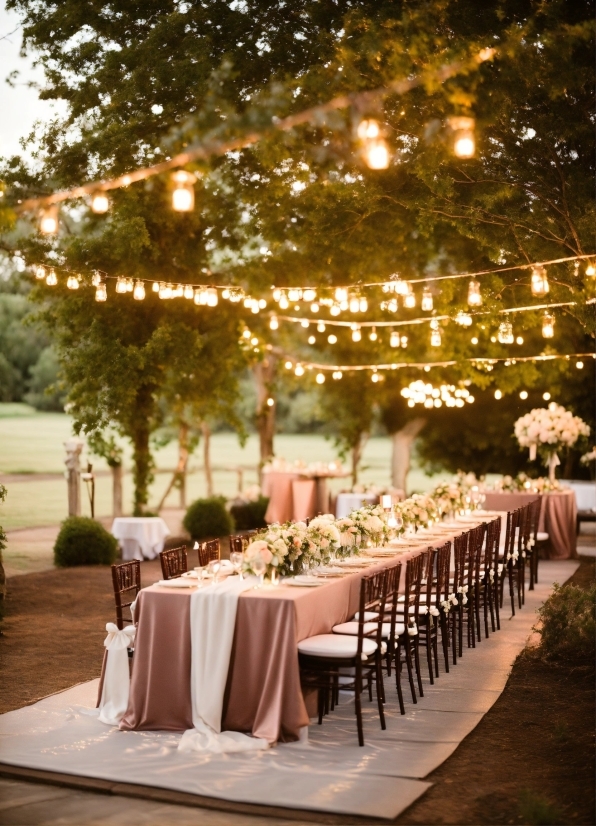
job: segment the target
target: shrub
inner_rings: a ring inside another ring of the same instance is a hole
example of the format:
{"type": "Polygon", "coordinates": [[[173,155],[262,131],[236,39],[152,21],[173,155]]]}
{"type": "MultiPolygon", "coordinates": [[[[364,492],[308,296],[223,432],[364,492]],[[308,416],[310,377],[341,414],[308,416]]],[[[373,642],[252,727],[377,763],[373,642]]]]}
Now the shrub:
{"type": "Polygon", "coordinates": [[[234,520],[225,507],[225,497],[212,497],[205,499],[200,499],[191,504],[187,510],[183,522],[184,527],[194,541],[200,541],[212,538],[218,538],[232,533],[234,529],[234,520]]]}
{"type": "Polygon", "coordinates": [[[118,542],[102,525],[92,519],[85,517],[69,517],[63,522],[54,547],[54,560],[56,565],[61,567],[98,564],[109,565],[115,562],[118,555],[118,542]]]}
{"type": "Polygon", "coordinates": [[[576,663],[593,664],[596,639],[595,607],[596,593],[596,583],[586,590],[573,585],[561,586],[555,583],[552,596],[537,610],[542,623],[537,629],[541,635],[541,649],[546,659],[572,661],[576,663]]]}
{"type": "Polygon", "coordinates": [[[240,531],[258,529],[266,527],[265,516],[269,501],[269,497],[260,496],[257,500],[235,504],[231,507],[230,511],[234,519],[236,530],[240,531]]]}

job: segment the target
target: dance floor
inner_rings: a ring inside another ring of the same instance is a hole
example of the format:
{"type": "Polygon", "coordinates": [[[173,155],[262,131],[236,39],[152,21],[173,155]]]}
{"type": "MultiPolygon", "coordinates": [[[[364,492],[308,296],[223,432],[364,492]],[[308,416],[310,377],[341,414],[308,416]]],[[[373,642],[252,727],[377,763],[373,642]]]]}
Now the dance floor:
{"type": "Polygon", "coordinates": [[[403,681],[406,715],[400,716],[393,679],[385,677],[387,731],[380,730],[375,702],[364,701],[365,748],[358,748],[353,703],[347,696],[321,726],[310,725],[308,742],[280,744],[269,750],[222,755],[177,752],[180,733],[125,732],[104,725],[85,711],[95,706],[97,679],[44,699],[33,705],[0,716],[0,771],[11,773],[11,766],[62,775],[65,783],[76,777],[79,788],[85,779],[108,781],[110,790],[121,793],[133,787],[136,797],[159,789],[176,791],[224,802],[394,819],[430,787],[425,778],[453,753],[502,693],[515,658],[524,647],[536,620],[536,609],[548,597],[554,582],[564,583],[579,566],[574,560],[540,562],[540,581],[535,591],[526,591],[526,605],[512,620],[508,619],[507,600],[502,613],[501,630],[469,649],[452,669],[430,685],[424,657],[422,664],[425,696],[414,706],[408,693],[407,680],[403,681]]]}

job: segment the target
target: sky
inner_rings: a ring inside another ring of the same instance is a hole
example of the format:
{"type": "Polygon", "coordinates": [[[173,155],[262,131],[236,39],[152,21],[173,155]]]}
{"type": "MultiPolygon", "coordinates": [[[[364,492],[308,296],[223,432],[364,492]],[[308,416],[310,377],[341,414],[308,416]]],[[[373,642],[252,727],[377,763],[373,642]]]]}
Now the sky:
{"type": "Polygon", "coordinates": [[[0,0],[0,157],[23,153],[18,140],[28,134],[35,122],[49,119],[59,110],[60,104],[47,101],[40,101],[36,91],[27,87],[26,83],[32,80],[41,81],[44,73],[32,67],[32,57],[22,58],[20,52],[22,37],[19,18],[15,13],[6,11],[4,0],[0,0]],[[13,88],[6,83],[6,77],[15,70],[20,73],[13,88]]]}

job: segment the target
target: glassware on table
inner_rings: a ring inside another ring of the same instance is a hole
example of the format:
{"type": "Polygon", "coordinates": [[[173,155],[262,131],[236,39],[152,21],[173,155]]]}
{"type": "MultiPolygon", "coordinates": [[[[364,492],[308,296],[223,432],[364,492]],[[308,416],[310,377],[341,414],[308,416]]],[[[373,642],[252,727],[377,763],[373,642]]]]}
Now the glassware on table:
{"type": "Polygon", "coordinates": [[[265,561],[258,555],[251,563],[253,571],[259,579],[259,583],[255,587],[259,588],[263,586],[264,576],[267,567],[265,561]]]}
{"type": "Polygon", "coordinates": [[[235,572],[239,574],[241,580],[243,577],[242,571],[243,555],[241,552],[235,551],[230,552],[230,561],[235,572]]]}
{"type": "Polygon", "coordinates": [[[208,573],[213,577],[213,581],[217,583],[217,576],[221,568],[221,564],[219,560],[210,560],[207,566],[208,573]]]}

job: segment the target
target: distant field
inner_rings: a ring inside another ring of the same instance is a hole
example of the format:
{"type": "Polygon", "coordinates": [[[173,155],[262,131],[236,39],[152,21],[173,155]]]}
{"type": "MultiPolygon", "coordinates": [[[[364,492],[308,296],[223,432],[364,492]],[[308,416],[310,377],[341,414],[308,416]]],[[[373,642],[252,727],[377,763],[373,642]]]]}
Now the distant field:
{"type": "MultiPolygon", "coordinates": [[[[63,478],[45,479],[35,478],[39,474],[60,473],[64,471],[64,441],[72,435],[70,417],[65,414],[37,412],[25,404],[0,404],[0,474],[26,474],[31,478],[8,483],[8,496],[0,514],[0,521],[6,530],[59,523],[66,516],[66,484],[63,478]]],[[[252,434],[243,449],[233,433],[219,433],[212,437],[211,453],[213,466],[222,469],[214,471],[214,484],[217,492],[227,496],[233,495],[237,489],[237,476],[233,469],[239,465],[252,466],[244,474],[244,486],[257,483],[258,437],[252,434]]],[[[320,436],[280,434],[276,438],[276,454],[290,461],[298,459],[308,462],[333,460],[337,455],[332,443],[320,436]]],[[[391,445],[389,438],[375,438],[368,441],[364,455],[361,481],[387,485],[390,480],[391,445]]],[[[159,472],[174,469],[178,447],[172,443],[154,453],[158,472],[151,491],[150,507],[156,507],[169,481],[169,474],[159,472]]],[[[196,453],[191,460],[188,481],[188,501],[206,494],[202,469],[202,444],[196,453]]],[[[109,516],[111,512],[111,478],[102,474],[96,480],[96,516],[109,516]]],[[[414,467],[409,476],[409,490],[425,490],[437,482],[414,467]]],[[[130,510],[132,499],[132,478],[128,472],[124,479],[125,510],[130,510]]],[[[96,471],[108,471],[106,462],[96,457],[90,457],[96,471]]],[[[172,506],[178,505],[178,492],[173,491],[165,504],[172,506]]],[[[88,513],[89,507],[84,486],[82,492],[83,512],[88,513]]],[[[336,490],[348,484],[348,480],[335,480],[331,486],[336,490]]],[[[126,451],[125,465],[130,471],[130,451],[126,451]]]]}

